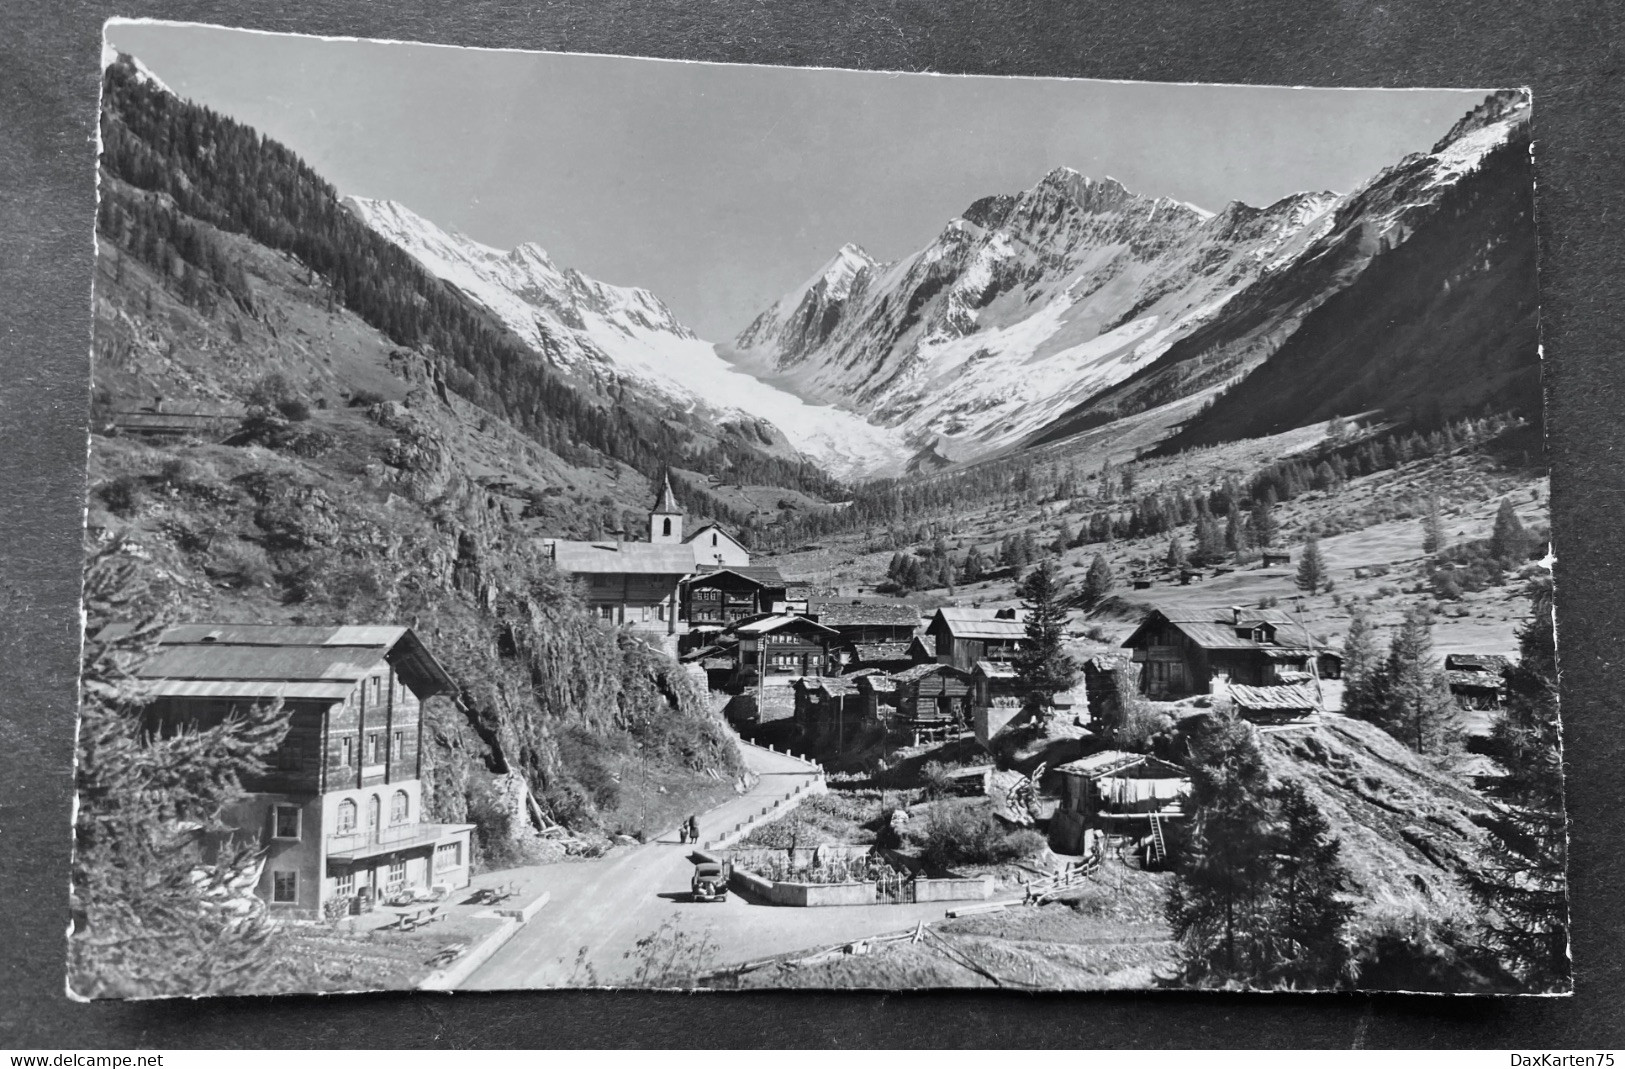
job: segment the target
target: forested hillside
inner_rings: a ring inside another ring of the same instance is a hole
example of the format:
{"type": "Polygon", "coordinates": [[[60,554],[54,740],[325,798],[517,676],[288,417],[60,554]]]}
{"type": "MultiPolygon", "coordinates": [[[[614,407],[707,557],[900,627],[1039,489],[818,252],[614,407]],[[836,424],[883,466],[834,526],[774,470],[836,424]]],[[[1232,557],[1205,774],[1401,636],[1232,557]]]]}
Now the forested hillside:
{"type": "Polygon", "coordinates": [[[509,421],[527,436],[569,462],[590,463],[595,456],[619,461],[650,477],[672,464],[743,483],[763,483],[827,495],[838,489],[814,464],[770,452],[744,434],[688,423],[680,411],[658,409],[623,391],[611,397],[592,396],[507,333],[456,290],[428,274],[412,258],[359,221],[342,205],[335,190],[287,148],[240,123],[173,96],[122,62],[109,66],[105,78],[102,131],[104,173],[138,191],[156,194],[179,215],[162,220],[132,197],[112,189],[102,202],[102,232],[143,261],[177,277],[183,299],[211,288],[240,295],[242,287],[231,266],[199,239],[195,221],[293,256],[332,290],[332,298],[397,344],[423,351],[442,367],[448,389],[509,421]]]}
{"type": "MultiPolygon", "coordinates": [[[[637,830],[643,807],[620,789],[622,767],[644,766],[674,808],[729,789],[741,766],[723,723],[671,659],[595,621],[537,544],[542,533],[585,537],[622,522],[633,503],[648,507],[649,473],[680,456],[694,469],[783,475],[788,482],[822,486],[817,473],[735,444],[698,437],[670,421],[585,396],[338,208],[333,191],[285,149],[246,128],[167,95],[122,62],[107,71],[96,299],[95,430],[89,460],[89,536],[96,547],[116,541],[169,619],[312,623],[398,623],[416,627],[462,688],[457,702],[434,701],[426,799],[436,820],[476,820],[489,851],[508,851],[528,820],[514,773],[547,816],[590,838],[637,830]],[[224,433],[153,438],[128,432],[129,415],[142,413],[219,412],[224,433]]],[[[118,611],[91,605],[93,628],[118,611]]]]}

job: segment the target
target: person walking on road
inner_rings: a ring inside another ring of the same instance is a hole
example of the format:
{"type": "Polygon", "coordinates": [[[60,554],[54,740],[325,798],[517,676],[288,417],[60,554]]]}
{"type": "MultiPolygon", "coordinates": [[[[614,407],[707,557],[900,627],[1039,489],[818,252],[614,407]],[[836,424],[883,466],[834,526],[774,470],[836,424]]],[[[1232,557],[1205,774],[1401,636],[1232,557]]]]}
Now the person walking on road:
{"type": "Polygon", "coordinates": [[[697,820],[697,815],[692,815],[688,818],[687,825],[687,829],[689,841],[697,843],[699,840],[699,830],[697,820]]]}

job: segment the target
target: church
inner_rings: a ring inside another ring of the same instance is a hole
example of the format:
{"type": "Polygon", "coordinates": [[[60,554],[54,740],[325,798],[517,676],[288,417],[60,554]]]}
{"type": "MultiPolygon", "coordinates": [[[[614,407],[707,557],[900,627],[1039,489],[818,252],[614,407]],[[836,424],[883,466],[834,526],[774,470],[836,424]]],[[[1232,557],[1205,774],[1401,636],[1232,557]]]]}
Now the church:
{"type": "Polygon", "coordinates": [[[696,570],[695,548],[683,540],[684,511],[676,500],[668,476],[649,516],[649,541],[546,539],[555,565],[562,572],[580,579],[591,611],[605,622],[655,636],[673,636],[686,632],[686,623],[680,620],[679,585],[685,577],[696,570]]]}

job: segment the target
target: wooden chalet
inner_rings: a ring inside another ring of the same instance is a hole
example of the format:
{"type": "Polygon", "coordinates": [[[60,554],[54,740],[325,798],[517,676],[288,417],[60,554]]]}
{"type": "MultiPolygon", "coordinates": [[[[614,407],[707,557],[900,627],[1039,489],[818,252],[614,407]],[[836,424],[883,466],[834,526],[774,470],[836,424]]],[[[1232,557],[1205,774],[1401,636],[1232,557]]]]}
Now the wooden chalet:
{"type": "Polygon", "coordinates": [[[716,523],[707,523],[682,540],[693,548],[694,561],[697,568],[723,568],[750,567],[751,555],[748,549],[732,535],[716,523]]]}
{"type": "Polygon", "coordinates": [[[854,672],[843,676],[855,685],[862,700],[865,717],[887,724],[896,722],[898,710],[898,686],[894,674],[870,669],[859,669],[854,672]]]}
{"type": "Polygon", "coordinates": [[[1283,610],[1233,608],[1222,614],[1152,610],[1123,644],[1140,668],[1140,690],[1153,699],[1171,699],[1211,692],[1215,677],[1222,676],[1230,682],[1253,686],[1280,684],[1284,672],[1312,674],[1341,660],[1335,654],[1318,646],[1310,632],[1283,610]]]}
{"type": "Polygon", "coordinates": [[[917,746],[920,741],[945,739],[968,727],[971,722],[972,678],[969,672],[947,664],[930,663],[913,666],[890,676],[896,685],[897,721],[900,728],[911,733],[917,746]]]}
{"type": "Polygon", "coordinates": [[[616,541],[550,541],[554,564],[559,570],[580,580],[588,609],[605,622],[643,632],[670,635],[680,634],[685,627],[680,620],[680,583],[693,569],[692,555],[683,545],[616,541]]]}
{"type": "Polygon", "coordinates": [[[1182,767],[1149,755],[1107,750],[1059,766],[1054,770],[1062,779],[1062,797],[1049,826],[1052,846],[1062,853],[1081,853],[1087,832],[1097,828],[1111,834],[1149,837],[1154,843],[1161,843],[1160,854],[1166,856],[1166,845],[1162,841],[1162,822],[1184,817],[1184,805],[1191,789],[1191,779],[1182,767]]]}
{"type": "Polygon", "coordinates": [[[806,613],[818,622],[839,632],[845,641],[858,644],[907,643],[913,638],[920,624],[919,611],[914,605],[892,601],[863,600],[848,598],[809,598],[806,613]]]}
{"type": "Polygon", "coordinates": [[[951,665],[968,673],[979,660],[1011,661],[1026,639],[1024,611],[1014,608],[979,608],[945,607],[938,610],[925,631],[935,642],[934,656],[938,663],[951,665]]]}
{"type": "Polygon", "coordinates": [[[805,616],[785,614],[775,614],[738,624],[732,630],[738,640],[734,647],[735,670],[733,682],[736,687],[789,687],[792,679],[800,677],[834,675],[839,674],[830,650],[839,637],[837,632],[805,616]]]}
{"type": "MultiPolygon", "coordinates": [[[[432,696],[454,692],[455,684],[412,629],[393,626],[299,626],[199,623],[171,627],[160,636],[156,651],[135,673],[147,697],[141,714],[147,731],[156,734],[213,727],[229,717],[280,700],[291,718],[288,732],[261,774],[244,781],[245,797],[220,815],[238,841],[258,842],[265,852],[256,892],[278,915],[314,919],[411,889],[461,888],[470,882],[472,825],[427,821],[421,784],[424,723],[420,704],[432,696]]],[[[102,633],[112,636],[129,628],[115,623],[102,633]]]]}
{"type": "Polygon", "coordinates": [[[838,751],[843,749],[848,733],[876,719],[870,712],[867,700],[858,687],[858,681],[847,677],[813,676],[792,680],[791,686],[795,696],[793,717],[803,740],[817,738],[830,740],[838,751]]]}
{"type": "Polygon", "coordinates": [[[971,672],[972,682],[973,729],[980,744],[986,747],[992,739],[1006,729],[1020,725],[1031,718],[1024,706],[1026,688],[1021,685],[1013,664],[1003,661],[984,660],[977,661],[971,672]]]}
{"type": "Polygon", "coordinates": [[[1444,665],[1451,693],[1459,707],[1468,710],[1492,710],[1500,707],[1504,700],[1504,670],[1511,664],[1508,658],[1496,655],[1452,653],[1445,657],[1444,665]]]}
{"type": "Polygon", "coordinates": [[[720,631],[744,620],[780,609],[785,601],[785,582],[777,568],[768,566],[740,566],[710,569],[689,577],[682,584],[682,617],[691,631],[720,631]]]}

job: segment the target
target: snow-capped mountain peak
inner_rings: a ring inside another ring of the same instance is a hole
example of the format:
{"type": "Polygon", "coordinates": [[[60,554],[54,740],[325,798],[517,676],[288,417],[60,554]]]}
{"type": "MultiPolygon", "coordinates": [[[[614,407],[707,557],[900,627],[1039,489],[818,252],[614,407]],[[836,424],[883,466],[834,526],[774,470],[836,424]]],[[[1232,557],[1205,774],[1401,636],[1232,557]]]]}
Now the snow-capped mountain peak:
{"type": "MultiPolygon", "coordinates": [[[[844,410],[812,403],[754,378],[719,357],[712,344],[700,339],[650,290],[604,283],[573,268],[561,268],[538,243],[525,242],[505,251],[442,228],[396,202],[351,196],[344,203],[365,223],[416,259],[423,267],[489,310],[539,357],[605,385],[630,385],[688,410],[704,410],[718,423],[771,424],[793,446],[841,477],[895,471],[905,454],[898,434],[844,410]]],[[[845,285],[874,262],[855,245],[832,261],[833,276],[845,285]]]]}

